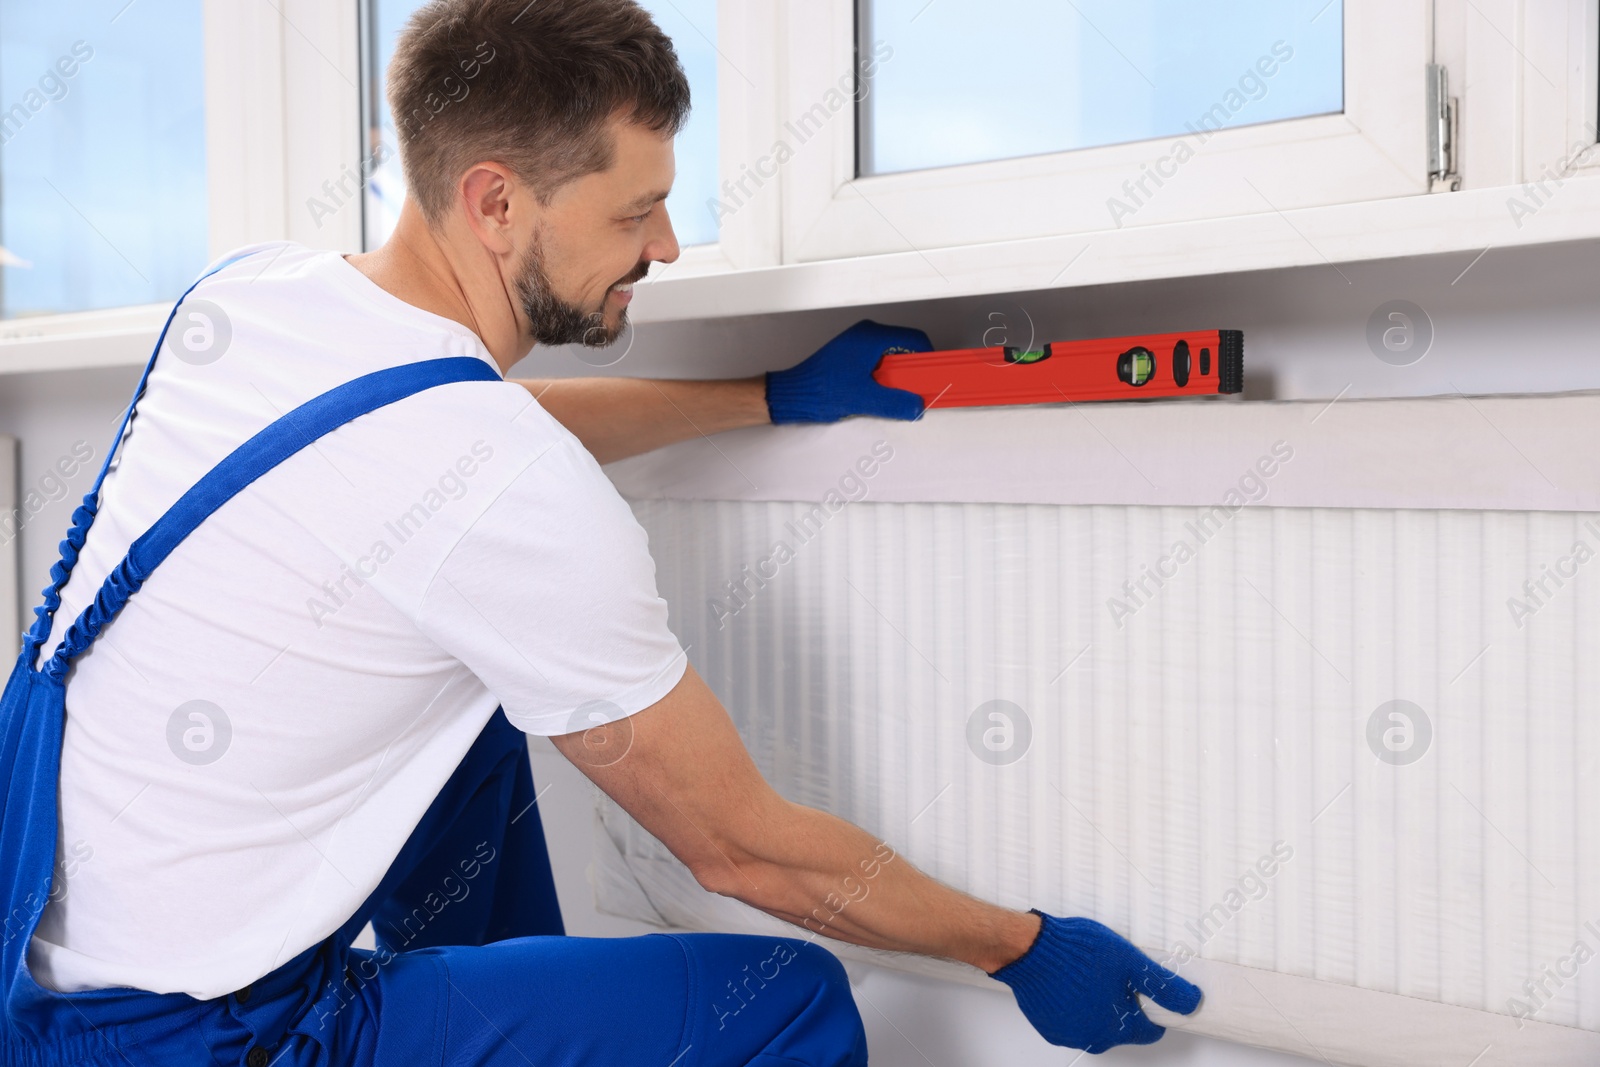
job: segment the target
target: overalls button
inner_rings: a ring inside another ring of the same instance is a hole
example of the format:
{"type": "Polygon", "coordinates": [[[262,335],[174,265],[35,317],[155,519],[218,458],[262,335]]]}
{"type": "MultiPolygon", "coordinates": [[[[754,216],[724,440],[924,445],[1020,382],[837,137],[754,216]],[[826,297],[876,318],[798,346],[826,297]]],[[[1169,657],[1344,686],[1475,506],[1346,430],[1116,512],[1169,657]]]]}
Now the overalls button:
{"type": "Polygon", "coordinates": [[[234,995],[238,1003],[242,1004],[248,1001],[252,992],[252,984],[247,985],[236,991],[234,995]]]}
{"type": "Polygon", "coordinates": [[[267,1067],[270,1059],[268,1052],[262,1048],[257,1046],[250,1049],[246,1057],[246,1061],[247,1067],[267,1067]]]}

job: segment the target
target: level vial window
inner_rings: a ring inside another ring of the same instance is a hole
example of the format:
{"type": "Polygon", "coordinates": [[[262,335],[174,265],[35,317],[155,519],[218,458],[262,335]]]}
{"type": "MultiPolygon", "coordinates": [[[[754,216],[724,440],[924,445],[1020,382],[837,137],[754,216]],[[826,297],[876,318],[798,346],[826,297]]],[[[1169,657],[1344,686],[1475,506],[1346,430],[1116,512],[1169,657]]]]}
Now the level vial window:
{"type": "Polygon", "coordinates": [[[1154,376],[1156,368],[1156,360],[1153,352],[1141,345],[1122,353],[1118,358],[1117,369],[1118,378],[1123,382],[1136,387],[1144,385],[1154,376]]]}

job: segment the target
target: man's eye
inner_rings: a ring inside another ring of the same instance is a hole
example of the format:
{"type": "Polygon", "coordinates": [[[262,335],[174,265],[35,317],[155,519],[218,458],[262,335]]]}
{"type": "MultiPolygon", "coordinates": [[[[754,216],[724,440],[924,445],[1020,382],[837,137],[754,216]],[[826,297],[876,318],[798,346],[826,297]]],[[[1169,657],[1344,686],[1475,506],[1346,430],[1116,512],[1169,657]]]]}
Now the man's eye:
{"type": "Polygon", "coordinates": [[[641,215],[630,217],[629,221],[640,224],[649,218],[650,212],[641,215]]]}

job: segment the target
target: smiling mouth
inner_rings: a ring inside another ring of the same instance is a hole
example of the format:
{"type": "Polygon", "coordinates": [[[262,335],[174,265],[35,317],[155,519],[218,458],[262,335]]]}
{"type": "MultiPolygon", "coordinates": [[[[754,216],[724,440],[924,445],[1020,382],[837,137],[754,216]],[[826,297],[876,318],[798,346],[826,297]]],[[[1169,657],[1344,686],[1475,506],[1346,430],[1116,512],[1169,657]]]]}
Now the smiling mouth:
{"type": "Polygon", "coordinates": [[[636,283],[644,277],[647,272],[648,267],[645,272],[639,273],[628,279],[613,285],[607,292],[607,298],[614,296],[625,305],[631,301],[636,283]]]}
{"type": "Polygon", "coordinates": [[[624,291],[631,290],[636,283],[644,279],[649,274],[649,263],[641,266],[636,266],[635,271],[627,278],[610,287],[614,290],[624,291]]]}
{"type": "Polygon", "coordinates": [[[607,291],[605,304],[609,306],[618,306],[625,315],[626,309],[630,304],[633,298],[634,283],[629,282],[618,284],[607,291]]]}

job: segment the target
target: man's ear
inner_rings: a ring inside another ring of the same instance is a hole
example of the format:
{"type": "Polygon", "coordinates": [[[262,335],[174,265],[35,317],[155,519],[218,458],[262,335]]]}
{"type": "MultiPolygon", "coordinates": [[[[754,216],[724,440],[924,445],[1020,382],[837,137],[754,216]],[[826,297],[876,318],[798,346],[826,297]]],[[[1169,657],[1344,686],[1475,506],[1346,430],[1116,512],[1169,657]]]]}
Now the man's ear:
{"type": "Polygon", "coordinates": [[[512,196],[519,186],[515,177],[508,168],[496,162],[481,162],[470,168],[459,181],[458,190],[469,228],[488,251],[497,256],[510,255],[515,249],[512,231],[513,222],[512,196]]]}

